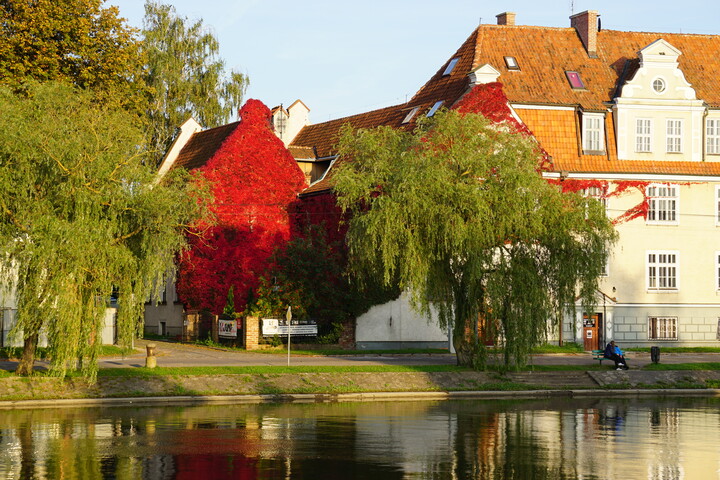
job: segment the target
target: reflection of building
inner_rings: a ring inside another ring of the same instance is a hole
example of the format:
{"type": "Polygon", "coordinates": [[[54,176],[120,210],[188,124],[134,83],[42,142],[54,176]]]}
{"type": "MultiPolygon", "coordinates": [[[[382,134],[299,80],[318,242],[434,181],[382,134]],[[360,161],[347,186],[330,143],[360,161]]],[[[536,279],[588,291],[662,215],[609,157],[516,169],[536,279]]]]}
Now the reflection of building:
{"type": "Polygon", "coordinates": [[[322,471],[322,478],[342,478],[351,471],[355,478],[612,478],[656,480],[713,478],[720,460],[717,401],[708,399],[636,400],[625,399],[587,400],[567,399],[499,402],[495,400],[380,402],[305,404],[221,405],[198,407],[172,407],[80,409],[0,410],[0,478],[187,478],[310,478],[322,471]]]}
{"type": "MultiPolygon", "coordinates": [[[[552,160],[544,175],[563,189],[598,198],[616,223],[621,239],[612,254],[598,297],[599,308],[591,314],[595,325],[584,327],[582,314],[565,320],[563,338],[585,344],[588,349],[602,348],[613,337],[624,345],[717,345],[720,338],[720,246],[720,89],[716,83],[720,75],[720,36],[630,32],[601,30],[595,10],[572,15],[568,29],[515,25],[515,13],[498,14],[498,25],[480,25],[437,72],[407,103],[303,127],[292,140],[284,139],[303,162],[335,159],[338,131],[347,123],[356,128],[389,127],[411,130],[419,117],[430,116],[440,107],[453,108],[475,90],[492,86],[500,92],[482,105],[495,102],[496,109],[505,108],[505,95],[514,118],[530,130],[552,160]]],[[[308,202],[332,193],[332,163],[328,172],[300,195],[308,202]]],[[[360,331],[366,321],[374,328],[388,318],[360,318],[357,325],[360,331]]]]}

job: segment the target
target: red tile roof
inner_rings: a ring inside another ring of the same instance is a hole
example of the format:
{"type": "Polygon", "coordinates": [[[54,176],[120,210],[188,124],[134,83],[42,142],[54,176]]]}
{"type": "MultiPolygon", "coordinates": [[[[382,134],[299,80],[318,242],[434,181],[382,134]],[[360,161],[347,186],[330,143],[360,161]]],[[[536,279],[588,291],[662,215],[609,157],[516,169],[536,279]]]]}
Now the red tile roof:
{"type": "Polygon", "coordinates": [[[173,165],[173,168],[183,167],[189,170],[201,167],[215,154],[222,144],[238,126],[241,122],[234,122],[229,124],[195,133],[182,149],[173,165]]]}
{"type": "MultiPolygon", "coordinates": [[[[588,56],[576,29],[511,25],[480,25],[426,84],[405,104],[304,127],[293,142],[293,146],[317,147],[318,157],[333,156],[340,127],[347,122],[356,128],[370,128],[381,125],[411,129],[415,122],[405,125],[400,124],[406,113],[415,106],[422,107],[416,116],[424,114],[437,100],[445,100],[444,106],[450,107],[469,90],[469,74],[487,63],[499,71],[504,92],[512,104],[557,105],[592,111],[607,111],[620,88],[637,71],[639,51],[658,39],[664,39],[682,52],[678,60],[688,82],[695,88],[698,98],[703,100],[712,108],[720,108],[720,36],[664,33],[630,32],[603,30],[597,33],[597,58],[588,56]],[[578,72],[586,88],[573,90],[567,79],[566,71],[578,72]],[[508,70],[504,56],[515,56],[520,70],[508,70]],[[459,60],[450,75],[443,75],[448,62],[455,57],[459,60]]],[[[517,109],[519,115],[553,158],[555,169],[582,172],[661,173],[712,175],[720,174],[720,163],[698,162],[617,161],[612,116],[606,115],[608,155],[581,155],[577,115],[575,111],[560,111],[517,109]]],[[[306,189],[305,194],[331,188],[331,180],[327,178],[306,189]]]]}

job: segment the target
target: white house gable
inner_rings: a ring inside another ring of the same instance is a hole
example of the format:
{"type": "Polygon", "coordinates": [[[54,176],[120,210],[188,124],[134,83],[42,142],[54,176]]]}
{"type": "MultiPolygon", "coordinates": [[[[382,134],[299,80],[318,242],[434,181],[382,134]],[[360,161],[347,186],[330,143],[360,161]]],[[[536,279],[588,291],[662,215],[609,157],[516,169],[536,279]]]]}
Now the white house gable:
{"type": "Polygon", "coordinates": [[[682,53],[665,40],[659,39],[639,51],[640,66],[634,75],[622,86],[620,96],[615,99],[615,116],[617,135],[618,159],[625,160],[703,161],[703,133],[705,126],[703,119],[705,108],[702,100],[697,99],[695,91],[687,81],[679,65],[678,58],[682,53]]]}

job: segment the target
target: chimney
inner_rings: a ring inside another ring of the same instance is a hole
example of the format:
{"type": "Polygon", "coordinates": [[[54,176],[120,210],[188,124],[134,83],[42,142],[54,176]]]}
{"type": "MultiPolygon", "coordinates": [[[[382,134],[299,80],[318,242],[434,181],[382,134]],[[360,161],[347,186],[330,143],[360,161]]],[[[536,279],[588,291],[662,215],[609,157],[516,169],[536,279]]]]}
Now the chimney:
{"type": "Polygon", "coordinates": [[[597,58],[597,44],[598,22],[599,15],[597,11],[590,10],[572,16],[570,17],[571,23],[571,27],[575,28],[585,47],[589,57],[593,58],[597,58]]]}
{"type": "Polygon", "coordinates": [[[515,18],[516,14],[512,12],[506,12],[496,15],[497,21],[497,25],[507,25],[511,26],[515,25],[515,18]]]}

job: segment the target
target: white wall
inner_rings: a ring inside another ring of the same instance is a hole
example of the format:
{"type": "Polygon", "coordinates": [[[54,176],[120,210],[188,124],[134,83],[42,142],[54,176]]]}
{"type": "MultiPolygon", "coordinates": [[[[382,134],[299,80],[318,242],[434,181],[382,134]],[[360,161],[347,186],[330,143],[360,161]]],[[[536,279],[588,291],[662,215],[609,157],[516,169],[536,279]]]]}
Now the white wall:
{"type": "Polygon", "coordinates": [[[358,349],[409,348],[449,348],[448,333],[440,328],[435,317],[428,319],[413,310],[406,294],[402,294],[398,299],[381,305],[374,306],[367,312],[359,317],[356,322],[356,343],[358,349]]]}

